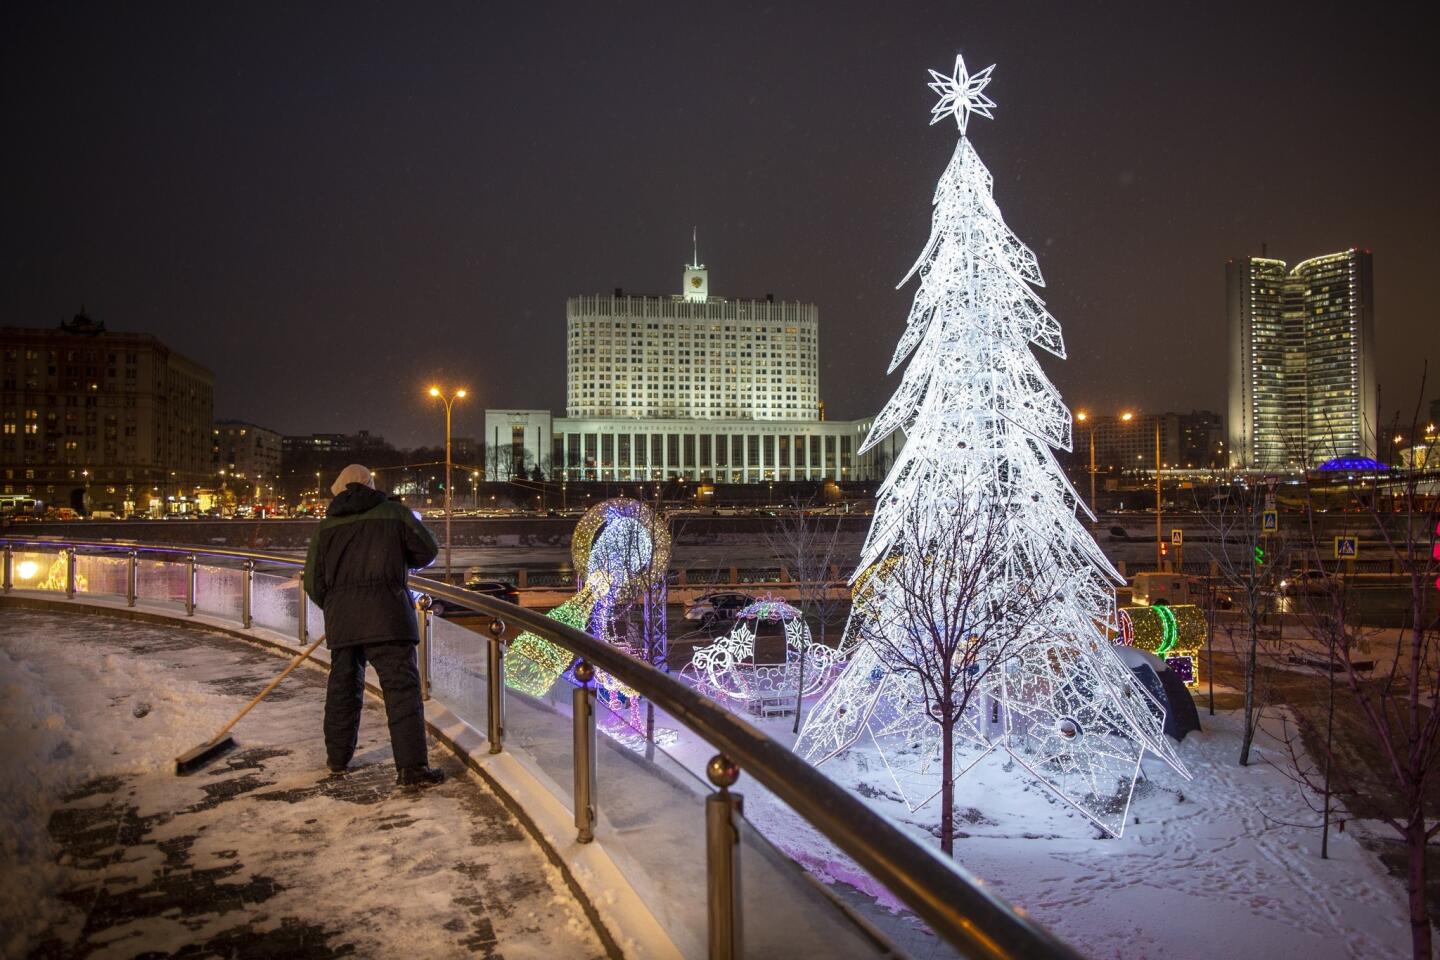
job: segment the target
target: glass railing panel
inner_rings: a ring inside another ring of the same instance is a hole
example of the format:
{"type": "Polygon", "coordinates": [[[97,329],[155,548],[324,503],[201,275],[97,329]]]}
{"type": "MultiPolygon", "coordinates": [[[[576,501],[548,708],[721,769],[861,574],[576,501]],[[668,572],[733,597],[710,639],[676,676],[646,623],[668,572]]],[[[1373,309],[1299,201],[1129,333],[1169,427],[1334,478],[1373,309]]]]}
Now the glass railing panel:
{"type": "MultiPolygon", "coordinates": [[[[892,956],[887,939],[842,902],[843,890],[829,890],[769,841],[747,817],[738,822],[744,955],[749,956],[839,956],[843,957],[892,956]]],[[[819,842],[810,855],[821,861],[829,845],[811,830],[795,833],[796,840],[811,833],[819,842]]],[[[746,812],[756,784],[747,789],[736,788],[745,798],[746,812]]]]}
{"type": "Polygon", "coordinates": [[[128,557],[123,554],[105,554],[99,555],[79,554],[76,561],[76,591],[92,596],[124,599],[127,595],[128,557]]]}
{"type": "Polygon", "coordinates": [[[241,620],[242,605],[243,569],[201,563],[196,569],[196,611],[235,623],[241,620]]]}
{"type": "Polygon", "coordinates": [[[440,700],[456,714],[483,733],[488,729],[488,669],[487,658],[488,636],[436,617],[432,618],[429,674],[432,697],[440,700]]]}
{"type": "Polygon", "coordinates": [[[12,582],[14,589],[65,592],[66,569],[64,553],[59,551],[23,550],[17,549],[12,552],[12,582]]]}
{"type": "Polygon", "coordinates": [[[687,958],[706,956],[707,886],[705,831],[705,800],[712,789],[665,750],[678,731],[656,710],[653,730],[643,699],[633,705],[616,702],[613,710],[597,696],[596,837],[625,876],[639,897],[687,958]]]}
{"type": "Polygon", "coordinates": [[[253,576],[252,601],[252,616],[254,624],[282,634],[287,637],[295,637],[298,627],[299,582],[298,569],[293,572],[282,570],[271,572],[256,571],[253,576]]]}
{"type": "Polygon", "coordinates": [[[168,560],[142,557],[138,562],[137,581],[137,597],[140,602],[168,607],[183,608],[187,593],[188,564],[182,559],[168,560]]]}

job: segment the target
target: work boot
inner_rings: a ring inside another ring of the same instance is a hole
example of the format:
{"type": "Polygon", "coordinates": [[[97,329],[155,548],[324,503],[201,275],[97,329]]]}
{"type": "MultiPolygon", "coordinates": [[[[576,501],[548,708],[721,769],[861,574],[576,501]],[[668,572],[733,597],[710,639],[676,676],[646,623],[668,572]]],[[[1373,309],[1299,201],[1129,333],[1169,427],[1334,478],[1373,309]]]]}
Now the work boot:
{"type": "Polygon", "coordinates": [[[327,767],[331,776],[342,777],[348,773],[348,764],[342,764],[328,763],[327,767]]]}
{"type": "Polygon", "coordinates": [[[426,766],[399,769],[396,783],[403,787],[412,787],[423,788],[439,784],[446,778],[442,770],[426,766]]]}

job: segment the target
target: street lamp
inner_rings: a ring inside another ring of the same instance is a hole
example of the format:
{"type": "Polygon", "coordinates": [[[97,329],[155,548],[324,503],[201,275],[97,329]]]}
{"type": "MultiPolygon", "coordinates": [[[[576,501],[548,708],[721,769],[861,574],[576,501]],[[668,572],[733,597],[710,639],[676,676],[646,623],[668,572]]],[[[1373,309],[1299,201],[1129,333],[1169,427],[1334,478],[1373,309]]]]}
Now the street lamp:
{"type": "MultiPolygon", "coordinates": [[[[1098,516],[1098,508],[1096,498],[1095,480],[1097,471],[1095,452],[1095,434],[1098,425],[1090,414],[1085,411],[1077,411],[1075,418],[1078,423],[1088,423],[1089,465],[1089,496],[1091,512],[1098,516]]],[[[1133,419],[1133,413],[1126,411],[1119,415],[1119,420],[1128,423],[1133,419]]]]}
{"type": "MultiPolygon", "coordinates": [[[[1162,571],[1163,566],[1162,503],[1161,417],[1157,414],[1155,418],[1154,444],[1155,448],[1155,509],[1156,523],[1155,554],[1156,572],[1162,571]]],[[[1129,412],[1122,415],[1122,419],[1129,421],[1132,416],[1129,412]]]]}
{"type": "Polygon", "coordinates": [[[445,517],[445,579],[448,584],[451,578],[452,556],[452,497],[451,482],[452,460],[452,436],[451,431],[453,402],[466,396],[466,390],[461,388],[446,396],[439,386],[431,386],[428,391],[430,396],[442,400],[445,412],[445,497],[444,501],[445,517]]]}

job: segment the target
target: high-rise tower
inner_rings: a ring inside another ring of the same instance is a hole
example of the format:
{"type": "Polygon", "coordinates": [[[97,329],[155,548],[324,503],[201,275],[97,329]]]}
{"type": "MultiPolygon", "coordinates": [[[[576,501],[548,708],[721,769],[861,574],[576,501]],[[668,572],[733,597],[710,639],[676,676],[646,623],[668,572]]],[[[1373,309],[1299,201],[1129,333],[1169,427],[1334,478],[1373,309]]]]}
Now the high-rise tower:
{"type": "Polygon", "coordinates": [[[1229,335],[1229,404],[1227,420],[1232,468],[1300,470],[1336,456],[1373,456],[1376,424],[1372,259],[1369,251],[1353,249],[1308,259],[1288,268],[1285,262],[1260,256],[1229,260],[1226,268],[1229,335]]]}

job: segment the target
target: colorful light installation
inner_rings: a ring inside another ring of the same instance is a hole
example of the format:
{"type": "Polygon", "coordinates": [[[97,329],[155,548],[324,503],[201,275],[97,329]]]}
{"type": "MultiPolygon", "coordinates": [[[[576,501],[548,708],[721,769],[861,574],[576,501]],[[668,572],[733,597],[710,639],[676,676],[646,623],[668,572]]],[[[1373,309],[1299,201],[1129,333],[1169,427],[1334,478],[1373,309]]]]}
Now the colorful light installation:
{"type": "MultiPolygon", "coordinates": [[[[635,599],[664,582],[672,549],[668,525],[641,501],[618,498],[595,504],[579,519],[572,540],[572,560],[581,582],[577,594],[547,614],[553,619],[589,633],[609,643],[624,646],[614,635],[612,618],[618,605],[635,599]]],[[[524,632],[510,646],[505,685],[535,697],[544,697],[569,669],[574,659],[569,652],[537,635],[524,632]]],[[[607,674],[598,672],[596,680],[598,690],[609,706],[629,709],[636,699],[634,692],[607,674]]]]}
{"type": "Polygon", "coordinates": [[[1162,659],[1190,686],[1198,685],[1200,678],[1198,666],[1200,652],[1208,639],[1208,624],[1203,610],[1195,605],[1172,605],[1157,604],[1149,606],[1125,607],[1117,611],[1117,643],[1149,651],[1162,659]]]}
{"type": "Polygon", "coordinates": [[[808,696],[820,691],[830,678],[836,659],[836,650],[814,642],[801,611],[779,598],[766,595],[737,613],[735,625],[730,633],[695,651],[690,662],[680,673],[700,690],[714,699],[730,700],[752,705],[768,700],[793,699],[798,695],[808,696]],[[779,663],[756,663],[756,639],[764,624],[781,624],[785,642],[785,660],[779,663]],[[801,691],[802,659],[804,686],[801,691]]]}

